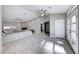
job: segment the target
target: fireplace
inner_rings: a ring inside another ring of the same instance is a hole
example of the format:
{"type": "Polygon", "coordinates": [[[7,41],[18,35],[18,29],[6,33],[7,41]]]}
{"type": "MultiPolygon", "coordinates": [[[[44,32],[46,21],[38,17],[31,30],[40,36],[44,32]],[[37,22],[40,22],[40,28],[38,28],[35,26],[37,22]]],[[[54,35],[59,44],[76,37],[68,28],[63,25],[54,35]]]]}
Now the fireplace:
{"type": "Polygon", "coordinates": [[[27,28],[26,27],[22,27],[22,30],[27,30],[27,28]]]}

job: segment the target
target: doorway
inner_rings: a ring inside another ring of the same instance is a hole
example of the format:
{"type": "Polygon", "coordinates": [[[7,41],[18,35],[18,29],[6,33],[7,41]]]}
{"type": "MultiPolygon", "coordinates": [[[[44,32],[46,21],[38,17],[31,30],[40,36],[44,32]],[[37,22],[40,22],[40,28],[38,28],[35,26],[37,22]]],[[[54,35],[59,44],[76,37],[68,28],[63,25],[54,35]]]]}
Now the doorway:
{"type": "Polygon", "coordinates": [[[45,33],[49,36],[50,32],[50,26],[49,21],[44,23],[45,27],[44,25],[45,29],[45,33]]]}

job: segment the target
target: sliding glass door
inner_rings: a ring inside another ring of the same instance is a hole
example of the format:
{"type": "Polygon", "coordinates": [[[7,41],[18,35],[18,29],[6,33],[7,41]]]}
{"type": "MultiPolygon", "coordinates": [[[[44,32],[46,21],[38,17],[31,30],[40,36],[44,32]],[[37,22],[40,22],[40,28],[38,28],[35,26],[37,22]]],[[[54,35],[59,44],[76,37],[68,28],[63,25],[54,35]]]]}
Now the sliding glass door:
{"type": "Polygon", "coordinates": [[[77,32],[78,34],[77,29],[77,15],[75,14],[71,16],[67,19],[67,38],[72,46],[72,48],[75,49],[73,50],[77,52],[78,48],[78,36],[77,32]]]}

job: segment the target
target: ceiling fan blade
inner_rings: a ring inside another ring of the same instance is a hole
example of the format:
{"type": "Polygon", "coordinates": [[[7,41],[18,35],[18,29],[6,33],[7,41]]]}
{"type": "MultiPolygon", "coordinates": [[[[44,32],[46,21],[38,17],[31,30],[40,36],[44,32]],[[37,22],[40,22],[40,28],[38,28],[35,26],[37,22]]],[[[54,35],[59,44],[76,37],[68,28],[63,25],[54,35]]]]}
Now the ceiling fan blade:
{"type": "Polygon", "coordinates": [[[42,11],[43,11],[43,9],[39,10],[42,11]]]}
{"type": "Polygon", "coordinates": [[[45,13],[47,10],[44,10],[45,13]]]}

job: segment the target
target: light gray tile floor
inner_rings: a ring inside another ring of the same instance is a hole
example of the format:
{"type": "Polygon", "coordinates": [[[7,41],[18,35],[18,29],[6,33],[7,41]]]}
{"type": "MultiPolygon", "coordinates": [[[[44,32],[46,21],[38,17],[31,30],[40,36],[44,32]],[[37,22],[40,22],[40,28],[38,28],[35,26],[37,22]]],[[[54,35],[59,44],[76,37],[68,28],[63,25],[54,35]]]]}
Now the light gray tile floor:
{"type": "Polygon", "coordinates": [[[52,37],[50,37],[42,33],[38,34],[35,34],[31,36],[23,38],[23,39],[18,40],[4,44],[3,45],[3,54],[73,54],[73,53],[70,47],[65,39],[60,39],[52,37]]]}

